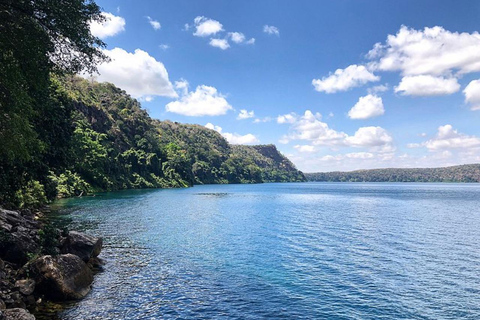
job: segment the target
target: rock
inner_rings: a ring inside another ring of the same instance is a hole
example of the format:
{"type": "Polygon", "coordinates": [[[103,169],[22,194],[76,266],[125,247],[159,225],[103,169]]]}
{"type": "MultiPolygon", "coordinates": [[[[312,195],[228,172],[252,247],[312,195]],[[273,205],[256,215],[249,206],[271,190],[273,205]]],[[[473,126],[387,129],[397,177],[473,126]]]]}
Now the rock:
{"type": "Polygon", "coordinates": [[[85,262],[76,255],[70,254],[66,254],[53,257],[48,255],[40,257],[30,265],[30,269],[37,284],[35,289],[54,300],[73,300],[83,298],[90,290],[90,286],[93,280],[92,272],[88,267],[85,262]]]}
{"type": "Polygon", "coordinates": [[[35,286],[35,281],[31,279],[28,279],[24,280],[17,280],[15,283],[15,287],[19,289],[20,293],[26,296],[30,295],[34,292],[35,286]]]}
{"type": "Polygon", "coordinates": [[[38,252],[39,246],[32,234],[37,232],[39,227],[38,223],[30,219],[27,215],[23,216],[18,212],[6,210],[0,208],[0,257],[7,261],[21,265],[28,261],[28,253],[38,252]]]}
{"type": "Polygon", "coordinates": [[[6,309],[6,305],[4,301],[0,299],[0,310],[6,309]]]}
{"type": "Polygon", "coordinates": [[[92,258],[97,257],[100,253],[102,248],[103,242],[102,238],[97,238],[90,236],[84,234],[79,232],[74,231],[70,231],[67,236],[64,240],[62,244],[61,253],[70,253],[79,256],[84,262],[88,262],[92,258]]]}
{"type": "Polygon", "coordinates": [[[12,309],[7,309],[3,311],[4,319],[5,320],[35,320],[35,317],[26,310],[24,309],[19,308],[16,308],[12,309]]]}

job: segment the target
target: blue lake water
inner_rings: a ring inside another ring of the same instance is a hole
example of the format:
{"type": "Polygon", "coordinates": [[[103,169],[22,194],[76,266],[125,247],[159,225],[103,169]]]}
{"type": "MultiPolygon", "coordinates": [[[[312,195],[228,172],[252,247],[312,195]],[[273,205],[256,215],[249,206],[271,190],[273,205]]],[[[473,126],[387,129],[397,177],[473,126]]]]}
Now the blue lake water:
{"type": "Polygon", "coordinates": [[[92,291],[86,298],[58,314],[61,319],[366,319],[480,319],[480,185],[472,184],[301,183],[289,184],[225,185],[196,186],[188,189],[131,191],[104,194],[93,198],[70,199],[58,202],[61,214],[57,217],[72,228],[104,237],[105,245],[101,256],[106,263],[105,270],[96,276],[92,291]]]}

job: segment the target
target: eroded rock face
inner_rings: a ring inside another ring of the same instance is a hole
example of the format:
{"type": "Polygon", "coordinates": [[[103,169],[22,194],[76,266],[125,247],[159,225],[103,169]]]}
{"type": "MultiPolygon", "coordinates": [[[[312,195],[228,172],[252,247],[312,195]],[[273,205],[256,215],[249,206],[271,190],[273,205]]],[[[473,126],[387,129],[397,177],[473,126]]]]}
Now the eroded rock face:
{"type": "Polygon", "coordinates": [[[85,262],[76,255],[72,254],[64,254],[53,257],[48,255],[40,257],[30,265],[30,269],[37,284],[36,287],[38,291],[44,294],[49,298],[55,300],[74,300],[83,298],[90,290],[93,279],[92,272],[85,262]]]}
{"type": "Polygon", "coordinates": [[[26,310],[24,309],[19,308],[15,308],[13,309],[9,309],[3,310],[3,314],[4,320],[35,320],[35,317],[26,310]]]}
{"type": "Polygon", "coordinates": [[[100,253],[102,248],[103,242],[102,238],[97,238],[90,236],[84,234],[79,232],[74,231],[70,231],[67,236],[64,240],[62,244],[61,253],[70,253],[79,256],[84,262],[88,262],[92,258],[96,258],[100,253]]]}
{"type": "Polygon", "coordinates": [[[28,261],[27,253],[32,253],[37,252],[39,248],[38,239],[38,231],[39,227],[38,223],[34,220],[32,215],[26,214],[22,214],[21,212],[6,210],[0,208],[0,257],[2,257],[8,261],[19,264],[24,264],[28,261]]]}

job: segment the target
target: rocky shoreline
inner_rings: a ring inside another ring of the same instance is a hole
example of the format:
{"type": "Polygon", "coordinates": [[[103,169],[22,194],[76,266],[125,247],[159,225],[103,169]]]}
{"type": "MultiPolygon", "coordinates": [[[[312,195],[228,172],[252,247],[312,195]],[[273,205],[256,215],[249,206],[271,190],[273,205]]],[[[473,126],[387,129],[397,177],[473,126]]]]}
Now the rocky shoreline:
{"type": "Polygon", "coordinates": [[[36,317],[30,313],[35,311],[37,307],[48,301],[67,301],[81,299],[89,292],[93,281],[93,270],[102,266],[102,262],[98,257],[102,248],[102,239],[89,236],[75,231],[59,230],[44,222],[40,211],[25,210],[17,211],[7,210],[0,208],[0,320],[32,320],[36,317]]]}

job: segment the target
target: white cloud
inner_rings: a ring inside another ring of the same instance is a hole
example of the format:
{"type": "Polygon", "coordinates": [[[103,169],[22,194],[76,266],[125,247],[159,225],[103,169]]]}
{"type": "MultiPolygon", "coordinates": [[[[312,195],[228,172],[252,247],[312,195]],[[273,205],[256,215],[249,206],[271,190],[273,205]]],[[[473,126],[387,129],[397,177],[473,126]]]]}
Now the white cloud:
{"type": "Polygon", "coordinates": [[[463,92],[465,95],[465,100],[466,102],[471,104],[471,109],[474,110],[480,110],[480,79],[478,80],[474,80],[469,83],[466,87],[463,92]]]}
{"type": "Polygon", "coordinates": [[[348,145],[356,147],[378,147],[387,146],[392,143],[393,139],[389,133],[385,129],[378,127],[371,126],[369,127],[362,127],[357,130],[353,136],[348,136],[345,140],[348,145]]]}
{"type": "Polygon", "coordinates": [[[378,70],[389,71],[399,71],[404,75],[449,75],[455,71],[461,74],[480,71],[480,35],[478,32],[468,33],[451,32],[439,26],[417,30],[402,26],[396,35],[389,35],[385,44],[377,43],[367,56],[372,59],[379,60],[372,63],[372,67],[378,70]]]}
{"type": "Polygon", "coordinates": [[[252,118],[256,115],[254,115],[254,111],[248,111],[245,109],[241,109],[239,115],[238,113],[237,119],[240,120],[251,118],[252,118]]]}
{"type": "Polygon", "coordinates": [[[315,146],[309,145],[296,145],[293,147],[299,151],[299,152],[304,153],[311,153],[316,151],[315,146]]]}
{"type": "Polygon", "coordinates": [[[407,146],[407,148],[418,148],[422,146],[422,144],[416,143],[408,143],[407,146]]]}
{"type": "Polygon", "coordinates": [[[345,155],[347,158],[356,159],[370,159],[374,157],[374,154],[367,152],[358,152],[356,153],[349,153],[345,155]]]}
{"type": "Polygon", "coordinates": [[[263,32],[269,34],[279,36],[279,30],[278,28],[274,26],[264,25],[263,30],[263,32]]]}
{"type": "Polygon", "coordinates": [[[452,125],[447,124],[438,128],[438,132],[434,138],[427,141],[423,144],[426,147],[431,151],[447,150],[452,149],[465,149],[480,148],[480,138],[474,136],[470,136],[460,133],[451,126],[452,125]]]}
{"type": "Polygon", "coordinates": [[[277,123],[282,124],[289,123],[293,123],[297,120],[298,116],[297,117],[296,113],[293,112],[288,114],[283,115],[279,115],[277,118],[277,123]]]}
{"type": "Polygon", "coordinates": [[[219,49],[225,50],[229,48],[230,46],[227,40],[225,39],[211,39],[209,44],[214,47],[221,48],[219,49]]]}
{"type": "Polygon", "coordinates": [[[370,149],[374,151],[384,153],[394,151],[393,143],[393,139],[389,133],[384,129],[380,127],[360,127],[352,137],[343,132],[335,130],[329,127],[327,123],[321,121],[321,114],[317,113],[313,114],[310,110],[306,110],[303,116],[298,116],[294,114],[287,120],[282,118],[281,123],[291,123],[289,133],[281,138],[279,142],[284,144],[295,140],[305,140],[316,146],[320,145],[332,147],[362,147],[370,149]]]}
{"type": "Polygon", "coordinates": [[[358,102],[352,108],[348,113],[348,116],[352,119],[366,119],[378,116],[383,115],[385,111],[383,105],[382,98],[374,95],[369,94],[369,95],[359,98],[358,102]]]}
{"type": "Polygon", "coordinates": [[[374,95],[378,93],[385,92],[389,90],[388,84],[384,84],[376,86],[369,88],[367,90],[369,94],[373,94],[374,95]]]}
{"type": "Polygon", "coordinates": [[[454,78],[437,77],[429,75],[417,75],[415,76],[407,76],[403,77],[399,85],[394,89],[396,93],[401,93],[402,95],[423,96],[429,96],[448,95],[457,92],[460,88],[458,81],[454,78]]]}
{"type": "MultiPolygon", "coordinates": [[[[217,34],[219,32],[223,31],[223,25],[218,21],[201,16],[197,16],[194,20],[194,23],[196,30],[194,33],[195,36],[201,37],[205,37],[217,34]]],[[[187,31],[190,27],[187,25],[185,25],[187,31]]]]}
{"type": "MultiPolygon", "coordinates": [[[[168,73],[164,65],[146,52],[140,49],[136,49],[134,53],[130,53],[120,48],[115,48],[111,50],[103,50],[103,53],[109,57],[111,61],[98,65],[98,75],[95,79],[100,82],[110,82],[124,90],[135,98],[141,98],[147,96],[154,96],[177,97],[177,95],[173,88],[173,86],[169,80],[168,73]]],[[[82,76],[87,77],[90,75],[83,75],[82,76]]]]}
{"type": "Polygon", "coordinates": [[[147,18],[150,24],[153,28],[154,30],[158,30],[162,27],[161,26],[160,22],[157,21],[152,19],[150,16],[147,16],[147,18]]]}
{"type": "Polygon", "coordinates": [[[189,85],[188,81],[182,78],[182,79],[178,80],[180,81],[175,81],[175,89],[180,90],[182,95],[184,96],[188,94],[188,91],[189,85]]]}
{"type": "Polygon", "coordinates": [[[264,123],[269,122],[273,120],[271,117],[268,116],[263,118],[258,118],[254,119],[253,123],[264,123]]]}
{"type": "Polygon", "coordinates": [[[344,141],[347,136],[345,133],[336,131],[328,127],[327,123],[321,122],[321,114],[317,113],[313,114],[310,110],[306,110],[303,116],[298,116],[292,113],[287,115],[277,117],[277,123],[291,123],[290,132],[286,137],[282,138],[283,143],[293,140],[306,140],[311,142],[316,145],[326,145],[330,146],[339,145],[343,145],[344,141]]]}
{"type": "Polygon", "coordinates": [[[227,34],[229,35],[229,36],[233,42],[239,44],[245,41],[245,35],[243,33],[239,32],[231,32],[227,34]]]}
{"type": "Polygon", "coordinates": [[[165,51],[171,47],[167,44],[161,44],[160,43],[159,48],[165,51]]]}
{"type": "Polygon", "coordinates": [[[188,92],[188,89],[185,89],[185,81],[180,81],[176,83],[178,88],[183,90],[182,96],[179,100],[171,102],[166,105],[166,111],[188,116],[217,116],[226,114],[229,110],[233,109],[222,94],[218,92],[216,88],[204,85],[198,86],[195,91],[188,92]]]}
{"type": "Polygon", "coordinates": [[[103,39],[113,36],[125,30],[125,25],[126,23],[124,17],[116,16],[111,13],[106,12],[102,12],[102,16],[106,19],[103,23],[99,23],[95,21],[90,23],[90,30],[92,34],[97,37],[103,39]]]}
{"type": "Polygon", "coordinates": [[[322,79],[313,79],[312,84],[316,91],[330,93],[334,93],[340,91],[345,91],[351,88],[360,86],[370,82],[380,81],[380,77],[375,75],[368,70],[365,66],[359,65],[351,65],[344,69],[338,69],[332,74],[327,77],[323,77],[322,79]]]}
{"type": "Polygon", "coordinates": [[[245,43],[249,45],[253,45],[255,42],[255,38],[252,38],[247,41],[245,43]]]}
{"type": "Polygon", "coordinates": [[[234,144],[255,144],[260,142],[258,138],[255,135],[251,134],[242,135],[235,133],[231,133],[223,132],[222,128],[218,126],[216,126],[211,123],[208,123],[204,126],[210,129],[214,130],[220,133],[229,143],[234,144]]]}

